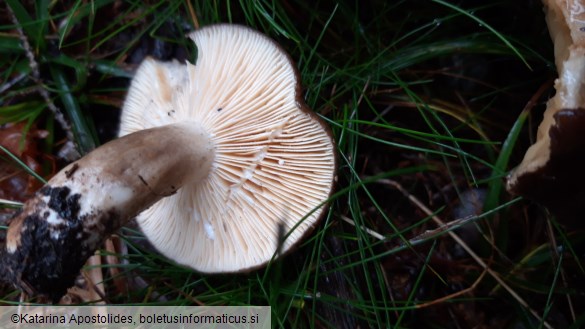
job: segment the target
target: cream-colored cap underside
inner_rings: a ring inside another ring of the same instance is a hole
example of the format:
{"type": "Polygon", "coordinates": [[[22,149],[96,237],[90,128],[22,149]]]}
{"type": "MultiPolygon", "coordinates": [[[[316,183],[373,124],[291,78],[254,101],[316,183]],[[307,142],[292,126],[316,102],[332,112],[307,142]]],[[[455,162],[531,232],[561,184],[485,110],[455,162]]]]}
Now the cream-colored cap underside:
{"type": "MultiPolygon", "coordinates": [[[[279,225],[283,225],[285,233],[291,231],[283,246],[284,251],[299,240],[305,231],[311,228],[323,211],[323,202],[329,197],[334,173],[334,158],[332,141],[321,125],[309,114],[301,110],[295,98],[297,83],[295,72],[287,56],[268,38],[245,27],[229,25],[216,25],[203,28],[190,35],[199,50],[196,65],[174,62],[164,63],[148,59],[141,65],[131,85],[123,110],[120,136],[142,129],[179,122],[193,122],[202,126],[209,133],[216,148],[215,161],[210,173],[203,181],[185,185],[177,194],[163,199],[139,215],[138,222],[148,238],[163,254],[179,263],[204,272],[229,272],[261,266],[272,258],[276,250],[279,225]]],[[[181,147],[177,145],[168,145],[169,149],[181,147]]]]}

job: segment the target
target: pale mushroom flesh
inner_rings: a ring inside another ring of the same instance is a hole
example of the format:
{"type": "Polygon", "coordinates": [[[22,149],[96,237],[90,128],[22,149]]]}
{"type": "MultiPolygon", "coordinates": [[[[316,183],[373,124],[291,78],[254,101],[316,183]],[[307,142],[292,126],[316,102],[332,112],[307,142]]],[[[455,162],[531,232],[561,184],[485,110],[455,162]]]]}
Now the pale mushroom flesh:
{"type": "Polygon", "coordinates": [[[585,210],[585,171],[585,156],[583,151],[585,144],[585,80],[585,3],[581,0],[543,0],[548,28],[554,44],[555,62],[559,77],[555,82],[556,95],[548,101],[543,120],[538,129],[536,142],[528,149],[520,165],[511,172],[507,179],[507,189],[514,194],[519,194],[547,206],[555,213],[569,222],[585,210]]]}

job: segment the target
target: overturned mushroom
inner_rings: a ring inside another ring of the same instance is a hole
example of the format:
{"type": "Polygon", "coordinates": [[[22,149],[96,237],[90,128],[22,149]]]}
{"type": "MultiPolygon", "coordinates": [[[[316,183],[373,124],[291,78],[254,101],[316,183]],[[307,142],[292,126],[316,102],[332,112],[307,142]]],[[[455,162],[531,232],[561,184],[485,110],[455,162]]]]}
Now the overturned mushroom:
{"type": "Polygon", "coordinates": [[[559,76],[555,83],[556,95],[548,101],[543,120],[538,129],[536,142],[528,149],[522,162],[508,177],[507,188],[513,193],[523,195],[545,205],[566,221],[573,222],[575,216],[585,210],[585,156],[583,152],[585,141],[583,134],[585,130],[585,3],[581,0],[544,0],[547,24],[554,44],[556,66],[559,76]]]}
{"type": "Polygon", "coordinates": [[[1,259],[7,279],[28,293],[47,295],[56,301],[71,285],[81,266],[106,237],[135,215],[145,234],[162,253],[177,262],[203,272],[233,272],[258,267],[269,261],[276,253],[279,227],[285,227],[286,238],[280,247],[284,252],[300,240],[322,215],[333,185],[335,165],[333,140],[320,119],[306,108],[300,95],[299,77],[288,56],[270,39],[246,27],[230,25],[214,25],[199,30],[190,35],[199,50],[196,64],[164,63],[148,59],[140,66],[130,87],[123,111],[120,138],[104,145],[61,171],[27,203],[8,229],[6,250],[1,259]]]}

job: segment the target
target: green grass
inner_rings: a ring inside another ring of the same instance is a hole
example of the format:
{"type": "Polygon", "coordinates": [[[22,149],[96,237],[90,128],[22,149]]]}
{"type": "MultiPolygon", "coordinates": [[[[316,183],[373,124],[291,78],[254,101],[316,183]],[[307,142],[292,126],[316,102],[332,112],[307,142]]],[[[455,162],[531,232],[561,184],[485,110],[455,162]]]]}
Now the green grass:
{"type": "MultiPolygon", "coordinates": [[[[142,235],[134,228],[124,228],[120,233],[128,248],[119,265],[104,265],[107,302],[116,304],[229,305],[271,305],[274,327],[388,328],[531,327],[579,327],[585,318],[582,300],[584,268],[580,261],[584,236],[579,230],[564,227],[543,208],[508,195],[502,182],[507,172],[520,160],[541,117],[545,101],[552,93],[552,85],[542,85],[554,77],[552,47],[539,3],[431,1],[208,1],[40,1],[24,6],[18,0],[7,0],[0,8],[0,124],[22,122],[24,131],[47,130],[49,136],[36,142],[39,181],[54,174],[48,158],[63,166],[57,155],[67,138],[73,138],[79,154],[84,154],[113,136],[113,128],[133,67],[149,53],[169,59],[178,54],[191,60],[196,52],[183,35],[197,25],[227,22],[245,24],[265,33],[282,45],[296,62],[301,75],[305,100],[330,126],[338,148],[338,185],[330,200],[330,210],[315,231],[294,252],[260,270],[238,275],[200,275],[170,262],[145,245],[142,235]],[[454,232],[490,267],[490,274],[451,236],[454,232]],[[121,291],[107,270],[111,266],[118,268],[123,282],[130,282],[132,289],[121,291]],[[438,229],[437,219],[448,222],[463,218],[455,227],[438,229]],[[29,42],[27,55],[16,27],[22,31],[29,42]],[[472,191],[481,196],[475,207],[468,197],[472,191]],[[4,7],[10,6],[18,23],[14,25],[4,7]],[[522,109],[535,94],[535,108],[522,109]],[[39,67],[31,69],[31,53],[39,67]]],[[[1,161],[26,171],[27,165],[2,148],[1,161]]],[[[3,199],[16,201],[6,183],[10,178],[0,177],[4,207],[15,207],[3,199]]],[[[0,297],[8,304],[18,300],[18,293],[9,287],[2,288],[0,297]]]]}

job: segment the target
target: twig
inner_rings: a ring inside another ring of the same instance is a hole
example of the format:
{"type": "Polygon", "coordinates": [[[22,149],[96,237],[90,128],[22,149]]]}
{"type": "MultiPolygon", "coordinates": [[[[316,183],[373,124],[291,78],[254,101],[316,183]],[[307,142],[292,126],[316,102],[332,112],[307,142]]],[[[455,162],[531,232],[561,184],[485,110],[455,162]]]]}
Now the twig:
{"type": "MultiPolygon", "coordinates": [[[[548,322],[544,321],[538,313],[530,307],[526,301],[520,296],[505,282],[501,279],[499,275],[488,266],[454,231],[448,231],[448,233],[474,260],[503,287],[507,290],[510,295],[521,305],[527,309],[535,318],[542,322],[547,329],[554,329],[548,322]]],[[[446,224],[418,199],[403,188],[398,182],[388,179],[381,179],[379,182],[393,187],[399,191],[411,201],[415,205],[425,213],[432,218],[434,222],[443,227],[446,224]]]]}
{"type": "MultiPolygon", "coordinates": [[[[53,114],[56,120],[64,131],[65,131],[68,142],[74,143],[75,139],[71,127],[60,110],[53,102],[47,90],[45,89],[40,77],[40,73],[39,66],[36,60],[27,37],[22,29],[18,20],[9,4],[7,4],[6,7],[20,39],[31,69],[31,77],[36,85],[35,89],[41,96],[49,109],[53,114]]],[[[80,152],[76,144],[77,151],[80,152]]]]}

